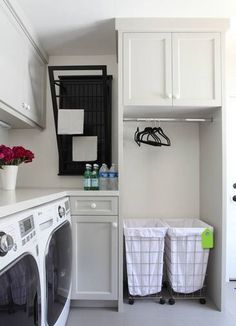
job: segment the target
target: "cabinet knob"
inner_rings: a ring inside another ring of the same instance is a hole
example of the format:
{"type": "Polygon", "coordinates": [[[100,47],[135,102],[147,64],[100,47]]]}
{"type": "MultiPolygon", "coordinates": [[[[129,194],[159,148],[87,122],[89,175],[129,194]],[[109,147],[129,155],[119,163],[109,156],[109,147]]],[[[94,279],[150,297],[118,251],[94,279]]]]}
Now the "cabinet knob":
{"type": "Polygon", "coordinates": [[[178,94],[176,94],[174,95],[173,96],[174,99],[179,99],[180,97],[180,95],[178,94]]]}
{"type": "Polygon", "coordinates": [[[113,222],[112,224],[113,228],[117,228],[118,226],[117,222],[113,222]]]}
{"type": "Polygon", "coordinates": [[[30,105],[27,105],[26,108],[27,110],[31,110],[31,109],[30,105]]]}
{"type": "Polygon", "coordinates": [[[26,109],[27,106],[25,102],[22,103],[22,108],[26,109]]]}
{"type": "Polygon", "coordinates": [[[92,203],[91,206],[92,209],[95,209],[97,207],[96,203],[92,203]]]}
{"type": "Polygon", "coordinates": [[[167,93],[167,98],[170,99],[172,98],[172,94],[170,92],[168,95],[167,93]]]}
{"type": "Polygon", "coordinates": [[[236,202],[236,196],[235,194],[232,198],[233,201],[236,202]]]}

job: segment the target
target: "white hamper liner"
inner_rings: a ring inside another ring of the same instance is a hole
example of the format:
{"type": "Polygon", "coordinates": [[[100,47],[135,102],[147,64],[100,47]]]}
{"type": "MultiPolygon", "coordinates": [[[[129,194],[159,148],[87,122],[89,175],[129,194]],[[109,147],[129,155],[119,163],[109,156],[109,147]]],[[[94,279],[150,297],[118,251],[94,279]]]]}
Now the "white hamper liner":
{"type": "Polygon", "coordinates": [[[168,227],[165,250],[165,257],[167,268],[167,273],[170,284],[173,290],[178,293],[183,293],[187,294],[195,292],[202,289],[204,285],[209,254],[209,249],[202,249],[201,233],[207,228],[213,232],[213,227],[198,219],[174,219],[172,220],[164,220],[168,227]]]}
{"type": "Polygon", "coordinates": [[[167,228],[161,220],[157,219],[126,219],[124,222],[124,230],[126,253],[127,272],[129,293],[133,296],[145,296],[161,292],[162,287],[163,265],[163,258],[165,239],[167,228]]]}

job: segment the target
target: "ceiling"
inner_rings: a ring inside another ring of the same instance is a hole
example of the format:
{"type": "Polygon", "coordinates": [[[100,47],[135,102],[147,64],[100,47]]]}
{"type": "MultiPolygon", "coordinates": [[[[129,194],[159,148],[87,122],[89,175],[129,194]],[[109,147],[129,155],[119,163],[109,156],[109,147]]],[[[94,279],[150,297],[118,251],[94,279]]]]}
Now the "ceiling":
{"type": "Polygon", "coordinates": [[[228,17],[232,11],[232,6],[235,0],[140,0],[21,0],[19,3],[37,33],[46,52],[50,55],[88,55],[115,54],[115,38],[114,17],[181,17],[228,17]]]}

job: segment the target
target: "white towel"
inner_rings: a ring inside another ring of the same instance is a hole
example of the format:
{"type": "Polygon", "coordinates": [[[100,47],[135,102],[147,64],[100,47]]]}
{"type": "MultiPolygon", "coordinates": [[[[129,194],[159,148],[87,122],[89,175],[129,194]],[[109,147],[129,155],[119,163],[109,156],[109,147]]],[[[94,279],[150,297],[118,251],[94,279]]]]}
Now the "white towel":
{"type": "Polygon", "coordinates": [[[83,134],[84,124],[84,110],[72,109],[74,110],[67,110],[59,109],[58,112],[58,134],[61,135],[82,134],[83,134]]]}
{"type": "Polygon", "coordinates": [[[76,137],[73,137],[72,141],[73,145],[72,144],[73,149],[72,160],[78,162],[85,161],[89,162],[90,161],[96,161],[97,159],[97,145],[98,141],[97,136],[80,136],[76,137]]]}

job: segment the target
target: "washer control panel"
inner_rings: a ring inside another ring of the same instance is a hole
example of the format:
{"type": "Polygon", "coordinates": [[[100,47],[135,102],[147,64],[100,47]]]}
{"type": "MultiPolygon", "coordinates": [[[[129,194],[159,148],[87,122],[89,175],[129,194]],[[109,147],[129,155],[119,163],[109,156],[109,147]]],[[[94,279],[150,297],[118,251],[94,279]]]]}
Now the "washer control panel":
{"type": "Polygon", "coordinates": [[[33,215],[31,215],[19,221],[20,231],[21,236],[22,240],[22,245],[24,245],[29,241],[36,235],[34,222],[33,215]]]}

